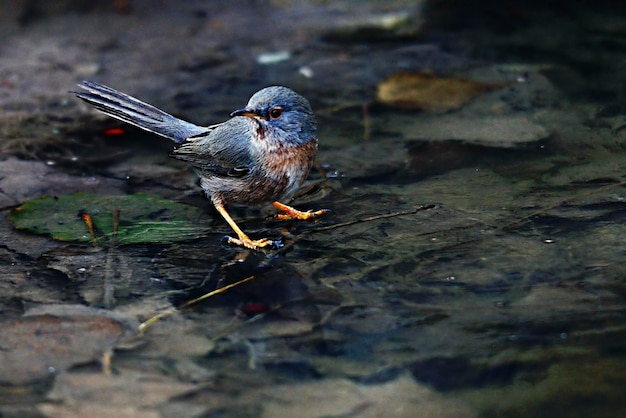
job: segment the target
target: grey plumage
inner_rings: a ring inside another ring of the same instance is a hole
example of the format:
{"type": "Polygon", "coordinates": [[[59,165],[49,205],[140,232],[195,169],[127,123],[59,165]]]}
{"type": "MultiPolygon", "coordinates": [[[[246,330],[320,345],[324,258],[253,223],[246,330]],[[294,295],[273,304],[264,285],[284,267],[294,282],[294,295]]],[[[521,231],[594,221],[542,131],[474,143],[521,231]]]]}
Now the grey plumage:
{"type": "Polygon", "coordinates": [[[98,110],[110,116],[145,130],[168,138],[177,143],[181,143],[188,137],[202,133],[208,129],[179,119],[155,107],[116,90],[106,86],[90,81],[84,81],[77,85],[89,92],[71,92],[78,97],[94,106],[98,110]]]}
{"type": "Polygon", "coordinates": [[[245,174],[249,171],[254,161],[247,138],[249,134],[249,122],[244,118],[237,117],[218,125],[214,125],[204,130],[200,135],[190,137],[174,149],[170,155],[173,158],[188,162],[198,170],[200,175],[209,175],[226,176],[235,173],[245,174]]]}

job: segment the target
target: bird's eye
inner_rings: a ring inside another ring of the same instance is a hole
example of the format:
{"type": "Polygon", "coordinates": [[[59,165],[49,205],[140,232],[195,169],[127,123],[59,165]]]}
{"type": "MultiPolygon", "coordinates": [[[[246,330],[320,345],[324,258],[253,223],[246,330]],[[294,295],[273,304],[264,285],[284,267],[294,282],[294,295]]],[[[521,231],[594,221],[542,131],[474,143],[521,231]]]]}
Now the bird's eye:
{"type": "Polygon", "coordinates": [[[270,118],[274,120],[279,118],[282,116],[283,112],[283,108],[279,106],[275,106],[270,109],[268,113],[270,118]]]}

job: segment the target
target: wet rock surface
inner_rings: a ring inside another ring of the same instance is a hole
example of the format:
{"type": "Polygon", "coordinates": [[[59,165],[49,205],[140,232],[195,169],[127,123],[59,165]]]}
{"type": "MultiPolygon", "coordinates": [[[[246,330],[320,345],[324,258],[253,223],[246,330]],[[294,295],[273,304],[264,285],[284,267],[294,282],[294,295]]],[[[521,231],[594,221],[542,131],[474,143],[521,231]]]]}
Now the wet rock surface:
{"type": "Polygon", "coordinates": [[[470,7],[463,1],[384,2],[254,1],[100,1],[88,3],[70,0],[51,3],[20,1],[0,4],[0,208],[1,416],[324,416],[624,416],[624,241],[626,153],[623,6],[618,2],[486,2],[470,7]],[[296,89],[310,100],[320,121],[318,166],[295,203],[298,208],[328,207],[333,213],[314,222],[276,222],[267,208],[233,208],[233,213],[251,235],[281,239],[284,248],[255,253],[226,245],[222,237],[231,232],[200,193],[189,167],[167,157],[172,145],[96,113],[67,92],[83,79],[93,79],[136,96],[184,119],[206,125],[222,121],[260,88],[277,83],[296,89]],[[206,233],[194,240],[145,244],[64,242],[14,229],[9,216],[27,200],[78,192],[112,195],[148,193],[205,211],[206,233]],[[183,309],[186,302],[228,285],[234,287],[183,309]],[[138,324],[164,311],[168,313],[137,335],[138,324]]]}

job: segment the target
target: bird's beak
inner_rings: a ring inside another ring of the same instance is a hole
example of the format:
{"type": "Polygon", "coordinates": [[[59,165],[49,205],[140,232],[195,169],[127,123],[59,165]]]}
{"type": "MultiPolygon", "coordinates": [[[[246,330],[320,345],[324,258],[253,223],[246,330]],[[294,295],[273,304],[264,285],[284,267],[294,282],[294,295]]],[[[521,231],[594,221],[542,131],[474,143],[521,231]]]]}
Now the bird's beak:
{"type": "Polygon", "coordinates": [[[252,110],[245,108],[233,111],[230,115],[232,117],[239,116],[243,116],[251,118],[260,119],[265,119],[263,116],[252,110]]]}

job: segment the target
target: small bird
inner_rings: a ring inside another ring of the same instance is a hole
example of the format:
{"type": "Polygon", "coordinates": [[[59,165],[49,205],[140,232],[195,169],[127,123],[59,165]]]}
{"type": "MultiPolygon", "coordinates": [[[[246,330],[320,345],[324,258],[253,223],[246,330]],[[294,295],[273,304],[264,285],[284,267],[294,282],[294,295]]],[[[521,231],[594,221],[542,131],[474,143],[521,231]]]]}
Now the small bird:
{"type": "Polygon", "coordinates": [[[305,98],[287,87],[273,86],[262,89],[252,96],[245,107],[230,113],[231,118],[222,123],[209,126],[199,126],[179,119],[148,104],[119,91],[92,81],[84,81],[77,85],[87,92],[71,92],[103,113],[145,130],[171,139],[176,145],[170,156],[176,159],[189,162],[199,176],[202,188],[217,210],[238,236],[227,238],[230,244],[256,249],[281,244],[266,238],[252,240],[239,227],[227,211],[226,204],[254,205],[272,201],[274,206],[284,213],[277,215],[277,219],[310,219],[329,212],[325,209],[314,211],[300,211],[279,201],[292,197],[305,180],[313,164],[317,152],[316,120],[309,103],[305,98]]]}

